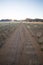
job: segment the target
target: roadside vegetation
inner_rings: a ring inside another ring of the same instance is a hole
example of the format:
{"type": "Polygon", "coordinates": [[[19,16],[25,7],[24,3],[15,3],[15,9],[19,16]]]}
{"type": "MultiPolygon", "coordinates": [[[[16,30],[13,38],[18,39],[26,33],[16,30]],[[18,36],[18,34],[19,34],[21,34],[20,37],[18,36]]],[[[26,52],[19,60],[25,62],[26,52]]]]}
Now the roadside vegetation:
{"type": "Polygon", "coordinates": [[[38,43],[41,49],[42,52],[43,50],[43,23],[37,22],[39,23],[25,23],[27,27],[27,29],[29,29],[32,35],[38,43]]]}
{"type": "Polygon", "coordinates": [[[12,32],[15,31],[16,27],[18,24],[19,23],[9,22],[0,22],[0,49],[3,45],[4,43],[5,45],[5,40],[9,37],[12,32]]]}

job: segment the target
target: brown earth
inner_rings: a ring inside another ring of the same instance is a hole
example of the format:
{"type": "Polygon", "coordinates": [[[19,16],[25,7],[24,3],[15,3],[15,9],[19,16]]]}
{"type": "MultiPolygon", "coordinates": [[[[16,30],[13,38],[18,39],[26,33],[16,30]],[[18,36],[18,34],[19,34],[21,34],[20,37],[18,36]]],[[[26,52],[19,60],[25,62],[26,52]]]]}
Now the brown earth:
{"type": "Polygon", "coordinates": [[[16,29],[6,41],[5,46],[4,44],[2,48],[0,48],[0,65],[43,65],[43,56],[41,50],[40,52],[40,48],[38,44],[34,38],[34,36],[33,38],[31,33],[30,32],[32,31],[28,30],[27,30],[26,26],[22,23],[20,23],[20,24],[16,29]]]}

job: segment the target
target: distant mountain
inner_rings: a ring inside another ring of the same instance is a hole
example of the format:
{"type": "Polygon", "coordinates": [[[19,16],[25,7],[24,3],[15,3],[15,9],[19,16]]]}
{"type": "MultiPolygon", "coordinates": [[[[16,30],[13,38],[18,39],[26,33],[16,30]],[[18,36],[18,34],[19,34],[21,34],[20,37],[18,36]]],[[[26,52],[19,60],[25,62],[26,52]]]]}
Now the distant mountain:
{"type": "Polygon", "coordinates": [[[27,21],[32,22],[33,19],[27,18],[24,20],[26,21],[29,22],[27,21]]]}
{"type": "Polygon", "coordinates": [[[32,21],[40,22],[38,21],[43,22],[43,19],[35,19],[32,21]]]}
{"type": "Polygon", "coordinates": [[[19,20],[13,20],[17,22],[19,20]]]}
{"type": "Polygon", "coordinates": [[[0,22],[12,21],[11,19],[1,19],[0,22]]]}
{"type": "Polygon", "coordinates": [[[27,21],[32,22],[32,21],[35,22],[43,22],[43,19],[37,19],[39,18],[33,19],[27,18],[23,21],[25,21],[29,22],[27,21]]]}
{"type": "MultiPolygon", "coordinates": [[[[37,18],[35,19],[27,18],[24,20],[13,20],[14,22],[22,21],[31,22],[43,22],[43,19],[39,19],[37,18]]],[[[1,19],[0,22],[6,22],[13,21],[11,20],[13,19],[1,19]]]]}

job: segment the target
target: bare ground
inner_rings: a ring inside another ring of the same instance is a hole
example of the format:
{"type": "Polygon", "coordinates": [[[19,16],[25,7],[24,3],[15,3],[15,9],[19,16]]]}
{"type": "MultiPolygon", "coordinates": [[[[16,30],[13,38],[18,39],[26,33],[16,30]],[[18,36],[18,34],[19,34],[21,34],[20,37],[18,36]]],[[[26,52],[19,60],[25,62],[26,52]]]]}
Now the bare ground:
{"type": "Polygon", "coordinates": [[[43,56],[41,51],[40,50],[40,46],[39,48],[38,44],[34,38],[34,36],[33,38],[31,34],[29,29],[29,32],[23,23],[20,23],[20,24],[15,31],[11,34],[10,38],[7,39],[4,46],[1,48],[0,49],[0,65],[43,65],[43,56]]]}

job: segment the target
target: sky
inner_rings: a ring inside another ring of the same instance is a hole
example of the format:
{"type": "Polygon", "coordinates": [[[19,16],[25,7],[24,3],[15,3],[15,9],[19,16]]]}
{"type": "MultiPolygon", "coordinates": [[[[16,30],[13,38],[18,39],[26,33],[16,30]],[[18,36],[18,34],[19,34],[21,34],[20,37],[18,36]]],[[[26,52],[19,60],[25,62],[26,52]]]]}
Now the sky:
{"type": "Polygon", "coordinates": [[[43,0],[0,0],[0,19],[19,19],[32,18],[43,18],[43,0]]]}

